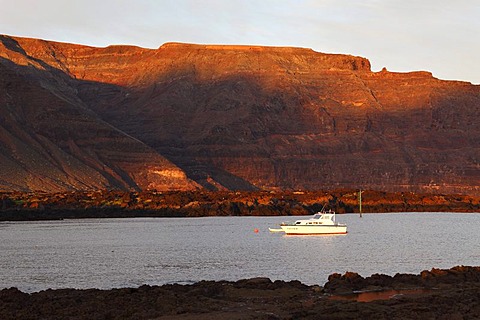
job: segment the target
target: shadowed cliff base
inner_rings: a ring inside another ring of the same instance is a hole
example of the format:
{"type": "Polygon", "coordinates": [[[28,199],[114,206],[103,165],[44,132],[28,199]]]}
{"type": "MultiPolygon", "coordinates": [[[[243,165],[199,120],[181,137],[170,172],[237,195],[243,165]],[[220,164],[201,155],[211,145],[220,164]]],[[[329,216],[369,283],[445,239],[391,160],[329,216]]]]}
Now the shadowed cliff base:
{"type": "Polygon", "coordinates": [[[272,281],[267,278],[257,278],[240,280],[235,282],[221,281],[203,281],[190,285],[171,284],[160,286],[143,285],[138,288],[129,288],[106,290],[90,289],[86,290],[64,289],[43,291],[35,293],[24,293],[15,288],[0,290],[0,313],[5,320],[14,319],[190,319],[340,319],[476,319],[480,318],[480,267],[457,266],[450,269],[435,269],[422,271],[419,275],[407,274],[397,274],[393,277],[377,274],[364,278],[353,272],[348,272],[343,275],[333,273],[323,288],[319,286],[308,286],[296,281],[272,281]],[[376,293],[377,299],[360,302],[354,299],[357,292],[376,293]],[[392,292],[398,293],[394,296],[387,294],[392,292]]]}
{"type": "MultiPolygon", "coordinates": [[[[71,218],[172,217],[227,216],[270,216],[309,215],[321,210],[323,206],[341,213],[359,213],[359,197],[358,190],[338,190],[334,191],[296,191],[288,192],[262,191],[242,192],[220,191],[174,192],[137,192],[103,191],[61,193],[49,194],[17,193],[1,193],[0,221],[39,220],[53,220],[71,218]]],[[[404,212],[480,212],[480,197],[452,195],[402,193],[390,193],[366,190],[362,192],[362,213],[404,212]]]]}

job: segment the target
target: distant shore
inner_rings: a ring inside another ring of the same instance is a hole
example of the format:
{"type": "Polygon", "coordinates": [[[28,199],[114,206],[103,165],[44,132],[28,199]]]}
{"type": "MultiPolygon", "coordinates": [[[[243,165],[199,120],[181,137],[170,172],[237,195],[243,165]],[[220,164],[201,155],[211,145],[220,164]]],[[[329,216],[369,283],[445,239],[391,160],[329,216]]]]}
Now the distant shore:
{"type": "Polygon", "coordinates": [[[5,320],[16,319],[172,319],[353,319],[480,319],[480,267],[468,266],[459,266],[449,269],[433,269],[429,271],[422,271],[419,275],[401,274],[390,276],[376,274],[366,278],[350,271],[342,275],[333,273],[324,287],[305,285],[297,281],[272,281],[266,278],[243,279],[235,282],[221,281],[203,281],[190,285],[173,284],[160,286],[152,286],[144,285],[138,288],[126,288],[106,290],[90,289],[85,290],[69,289],[49,290],[28,294],[13,288],[0,290],[0,313],[5,320]]]}
{"type": "MultiPolygon", "coordinates": [[[[63,219],[88,218],[158,217],[242,216],[268,216],[309,215],[318,211],[324,206],[339,213],[360,213],[360,204],[358,190],[336,190],[334,191],[271,191],[241,192],[226,191],[166,192],[134,192],[112,191],[71,192],[50,194],[44,193],[22,193],[16,192],[0,193],[0,221],[56,220],[63,219]]],[[[399,212],[480,212],[480,197],[461,195],[421,194],[407,192],[393,193],[366,190],[362,192],[362,213],[399,212]]]]}

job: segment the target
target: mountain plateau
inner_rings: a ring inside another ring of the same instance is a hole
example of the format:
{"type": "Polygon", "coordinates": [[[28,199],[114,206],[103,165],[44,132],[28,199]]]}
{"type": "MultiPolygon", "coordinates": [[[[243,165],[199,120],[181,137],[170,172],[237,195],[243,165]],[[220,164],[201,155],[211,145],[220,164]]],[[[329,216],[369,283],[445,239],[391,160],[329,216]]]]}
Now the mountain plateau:
{"type": "Polygon", "coordinates": [[[0,191],[47,192],[108,189],[140,190],[315,190],[354,188],[395,191],[480,194],[480,87],[469,83],[435,79],[430,72],[372,72],[368,59],[348,55],[319,53],[305,48],[210,45],[167,43],[155,50],[129,46],[112,46],[100,48],[2,35],[0,42],[0,191]]]}

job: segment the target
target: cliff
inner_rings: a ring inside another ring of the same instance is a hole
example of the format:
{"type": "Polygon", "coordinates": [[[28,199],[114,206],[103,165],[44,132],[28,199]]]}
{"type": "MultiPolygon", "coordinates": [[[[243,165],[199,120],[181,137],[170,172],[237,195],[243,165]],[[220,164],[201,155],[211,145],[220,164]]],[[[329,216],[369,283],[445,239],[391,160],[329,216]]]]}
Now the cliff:
{"type": "Polygon", "coordinates": [[[26,45],[27,49],[35,51],[27,53],[15,39],[1,36],[0,57],[0,104],[1,108],[0,121],[0,190],[41,191],[53,192],[63,190],[120,189],[130,189],[191,190],[199,187],[196,183],[188,179],[183,171],[144,143],[109,124],[89,108],[78,94],[82,84],[71,75],[64,72],[59,64],[41,60],[42,56],[47,50],[53,60],[56,51],[45,42],[25,39],[30,46],[26,45]]]}
{"type": "Polygon", "coordinates": [[[90,47],[32,39],[0,36],[0,105],[2,109],[0,127],[0,162],[3,169],[0,178],[0,190],[39,190],[50,191],[100,189],[193,189],[197,188],[243,190],[268,189],[301,189],[366,188],[375,190],[480,194],[480,119],[480,87],[469,83],[439,80],[427,72],[395,73],[386,71],[372,72],[368,59],[346,55],[320,53],[309,49],[249,46],[223,46],[168,43],[155,50],[128,46],[90,47]]]}

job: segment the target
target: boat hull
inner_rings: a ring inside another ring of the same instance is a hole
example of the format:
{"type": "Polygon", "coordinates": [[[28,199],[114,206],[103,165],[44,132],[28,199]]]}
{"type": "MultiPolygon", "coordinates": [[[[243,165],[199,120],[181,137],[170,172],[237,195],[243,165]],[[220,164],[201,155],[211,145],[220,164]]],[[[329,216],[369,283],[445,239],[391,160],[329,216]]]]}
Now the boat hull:
{"type": "Polygon", "coordinates": [[[317,225],[293,225],[291,226],[287,225],[285,226],[281,226],[281,229],[288,235],[304,235],[327,234],[347,234],[347,225],[323,225],[325,226],[317,225]]]}

